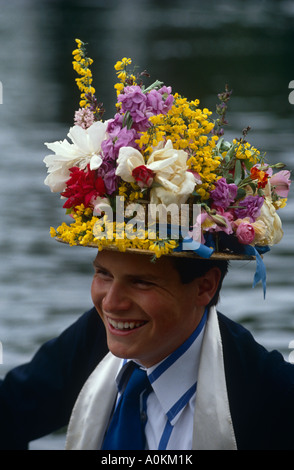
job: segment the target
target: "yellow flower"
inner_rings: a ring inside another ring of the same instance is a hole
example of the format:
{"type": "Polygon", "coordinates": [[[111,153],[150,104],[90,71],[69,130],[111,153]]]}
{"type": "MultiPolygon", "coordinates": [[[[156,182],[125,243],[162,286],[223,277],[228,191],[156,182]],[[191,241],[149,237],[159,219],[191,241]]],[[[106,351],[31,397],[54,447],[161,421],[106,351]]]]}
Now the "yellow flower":
{"type": "Polygon", "coordinates": [[[114,70],[120,71],[125,69],[128,64],[129,66],[132,62],[133,61],[129,58],[124,58],[120,61],[117,61],[114,67],[116,69],[114,70]]]}
{"type": "Polygon", "coordinates": [[[52,226],[50,229],[50,236],[53,238],[55,238],[57,235],[56,231],[52,226]]]}
{"type": "Polygon", "coordinates": [[[77,43],[79,48],[81,47],[83,43],[82,42],[80,39],[75,39],[76,43],[77,43]]]}
{"type": "Polygon", "coordinates": [[[278,200],[273,202],[273,206],[274,206],[276,210],[281,209],[285,207],[287,203],[287,198],[281,198],[283,199],[278,199],[278,200]]]}
{"type": "Polygon", "coordinates": [[[89,106],[89,102],[87,98],[85,98],[85,93],[88,94],[94,95],[95,90],[92,86],[92,73],[89,67],[94,61],[90,58],[86,56],[85,44],[81,40],[77,39],[76,40],[78,48],[73,50],[74,61],[72,62],[73,68],[80,77],[76,79],[77,86],[82,93],[80,104],[82,108],[89,106]]]}
{"type": "MultiPolygon", "coordinates": [[[[117,72],[116,73],[119,80],[122,82],[117,84],[113,87],[116,89],[117,95],[118,96],[121,92],[126,84],[126,83],[135,85],[136,83],[136,77],[128,72],[128,67],[132,62],[133,61],[129,58],[124,58],[120,61],[117,61],[117,62],[114,67],[117,72]]],[[[120,103],[116,103],[116,107],[120,107],[121,105],[120,103]]]]}
{"type": "Polygon", "coordinates": [[[119,79],[123,81],[124,82],[126,80],[127,76],[126,72],[124,71],[122,72],[121,72],[117,75],[119,79]]]}
{"type": "MultiPolygon", "coordinates": [[[[237,146],[235,151],[235,155],[237,159],[246,160],[246,159],[250,162],[254,164],[255,164],[259,161],[260,157],[260,151],[253,147],[249,142],[245,142],[241,141],[237,146]]],[[[234,138],[233,143],[233,144],[237,145],[237,140],[235,139],[234,138]]]]}
{"type": "MultiPolygon", "coordinates": [[[[119,95],[123,89],[124,88],[124,84],[122,83],[118,83],[114,85],[115,90],[116,88],[117,94],[118,95],[119,95]]],[[[119,105],[121,104],[119,103],[118,103],[119,105]]]]}

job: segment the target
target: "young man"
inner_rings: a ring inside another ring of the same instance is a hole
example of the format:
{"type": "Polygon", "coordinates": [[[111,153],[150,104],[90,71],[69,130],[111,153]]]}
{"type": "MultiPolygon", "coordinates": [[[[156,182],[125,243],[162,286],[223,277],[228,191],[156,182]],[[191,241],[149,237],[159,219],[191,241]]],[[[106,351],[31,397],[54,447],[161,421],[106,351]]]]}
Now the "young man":
{"type": "Polygon", "coordinates": [[[119,253],[105,250],[99,253],[94,263],[95,273],[92,285],[92,296],[94,304],[105,326],[110,353],[98,366],[86,383],[74,408],[68,431],[67,449],[114,449],[103,444],[118,391],[119,395],[126,385],[129,365],[134,361],[146,370],[151,386],[145,405],[147,420],[145,425],[146,449],[169,450],[213,449],[289,449],[294,447],[292,426],[294,415],[293,395],[294,387],[294,366],[287,364],[278,352],[269,353],[255,342],[248,331],[216,312],[215,307],[206,308],[214,298],[226,270],[226,262],[190,260],[175,260],[166,256],[152,264],[147,255],[119,253]],[[184,266],[189,270],[194,266],[194,275],[184,281],[181,277],[184,266]]]}
{"type": "MultiPolygon", "coordinates": [[[[11,371],[0,385],[0,449],[5,450],[17,450],[26,449],[30,441],[39,438],[68,424],[72,409],[80,391],[88,377],[108,351],[106,346],[105,329],[94,307],[57,338],[46,343],[37,353],[30,363],[18,367],[11,371]]],[[[268,352],[256,342],[247,330],[217,312],[217,320],[220,332],[229,408],[232,420],[237,449],[244,450],[293,450],[293,418],[294,366],[285,362],[281,354],[276,351],[268,352]]],[[[172,258],[172,264],[169,269],[177,279],[174,267],[179,275],[178,281],[182,284],[192,282],[195,274],[194,266],[200,264],[201,268],[196,275],[202,275],[215,264],[210,260],[200,260],[172,258]]],[[[105,264],[105,257],[102,273],[98,255],[92,289],[94,302],[97,298],[97,284],[102,282],[108,286],[114,282],[112,273],[105,264]]],[[[211,418],[214,425],[221,422],[211,407],[211,395],[218,395],[221,389],[221,384],[213,385],[210,381],[207,391],[208,402],[202,410],[202,415],[211,418]]],[[[129,279],[133,290],[147,291],[147,297],[154,288],[151,279],[146,279],[144,270],[144,278],[129,279]]],[[[129,335],[128,330],[121,331],[121,325],[117,325],[118,331],[114,331],[114,338],[126,342],[129,335]]],[[[147,322],[147,317],[150,324],[142,323],[149,329],[151,320],[140,308],[140,317],[136,310],[136,320],[147,322]]],[[[204,446],[212,446],[211,436],[204,432],[204,446]]],[[[224,277],[227,262],[216,264],[216,269],[220,269],[224,277]]],[[[211,358],[211,362],[207,367],[207,372],[213,372],[214,366],[210,349],[207,356],[211,358]]],[[[98,413],[105,409],[105,400],[106,394],[98,405],[98,413]]],[[[116,283],[116,297],[111,301],[119,301],[116,283]]],[[[175,376],[174,383],[178,384],[180,376],[175,376]]],[[[129,328],[135,326],[134,321],[129,321],[129,328]]],[[[121,310],[123,306],[121,298],[119,305],[121,310]]],[[[212,301],[216,302],[217,294],[212,301]]],[[[133,316],[127,320],[133,320],[133,316]]]]}
{"type": "MultiPolygon", "coordinates": [[[[263,154],[247,141],[245,130],[242,138],[227,142],[222,137],[229,91],[219,95],[218,119],[210,119],[211,111],[198,109],[199,100],[189,101],[158,81],[145,88],[141,76],[135,77],[129,67],[132,59],[124,58],[115,64],[118,78],[116,112],[112,120],[102,121],[103,109],[97,105],[90,67],[93,60],[86,56],[85,44],[77,38],[73,66],[80,77],[76,80],[81,92],[80,108],[68,136],[72,143],[65,140],[46,144],[52,153],[44,159],[49,172],[45,182],[53,192],[60,193],[71,222],[51,231],[52,236],[69,245],[95,246],[98,250],[92,292],[95,309],[36,356],[36,362],[45,365],[45,382],[48,386],[47,370],[51,371],[48,390],[56,390],[47,404],[49,426],[33,427],[35,434],[65,421],[82,384],[103,354],[92,333],[102,335],[97,324],[91,332],[92,317],[99,314],[104,324],[110,351],[94,370],[85,384],[74,407],[68,430],[67,449],[131,449],[139,435],[147,441],[135,443],[138,449],[293,449],[293,366],[284,362],[280,354],[267,352],[255,342],[247,331],[216,312],[215,306],[226,266],[217,260],[256,258],[257,267],[254,282],[262,281],[265,289],[265,269],[260,255],[282,239],[283,233],[277,210],[285,206],[290,183],[288,171],[273,172],[282,166],[266,164],[263,154]],[[132,437],[131,443],[122,442],[135,426],[126,425],[121,432],[119,424],[127,405],[140,398],[139,404],[128,409],[127,418],[141,411],[145,421],[144,432],[132,437]],[[63,400],[67,403],[59,421],[51,411],[56,397],[61,411],[63,400]],[[61,365],[52,367],[52,359],[60,351],[61,365]],[[80,377],[75,368],[78,364],[83,368],[80,377]],[[88,343],[93,351],[81,349],[88,343]],[[145,386],[138,392],[142,377],[145,386]]],[[[30,377],[34,376],[34,365],[29,365],[30,377]]],[[[43,382],[38,371],[36,383],[43,382]]]]}

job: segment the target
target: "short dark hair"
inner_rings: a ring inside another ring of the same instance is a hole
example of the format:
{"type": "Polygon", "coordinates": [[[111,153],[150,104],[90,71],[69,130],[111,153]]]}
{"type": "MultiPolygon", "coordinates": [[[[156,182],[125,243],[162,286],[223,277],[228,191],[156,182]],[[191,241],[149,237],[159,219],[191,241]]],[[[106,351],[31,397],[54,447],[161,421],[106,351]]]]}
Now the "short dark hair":
{"type": "Polygon", "coordinates": [[[174,266],[178,272],[182,283],[185,284],[192,282],[196,278],[201,277],[214,267],[216,267],[221,271],[221,276],[217,291],[214,296],[209,303],[207,307],[210,307],[217,304],[219,300],[220,291],[222,286],[223,280],[228,271],[229,265],[229,260],[207,259],[202,259],[179,257],[172,257],[172,261],[174,266]]]}

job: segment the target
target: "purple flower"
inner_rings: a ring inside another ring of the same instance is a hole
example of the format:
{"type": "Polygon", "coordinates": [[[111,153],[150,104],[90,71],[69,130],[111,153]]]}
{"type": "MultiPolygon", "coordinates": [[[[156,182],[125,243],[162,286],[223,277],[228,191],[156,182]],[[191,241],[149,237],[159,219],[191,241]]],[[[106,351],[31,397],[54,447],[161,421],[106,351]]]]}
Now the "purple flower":
{"type": "Polygon", "coordinates": [[[115,175],[116,163],[120,148],[130,146],[134,148],[137,148],[135,141],[138,137],[136,130],[132,129],[127,129],[126,127],[122,127],[122,120],[118,114],[115,119],[114,119],[109,122],[107,130],[110,136],[109,138],[102,141],[101,146],[103,154],[103,160],[98,170],[98,175],[102,177],[105,185],[107,194],[111,195],[117,188],[119,178],[115,175]]]}
{"type": "Polygon", "coordinates": [[[116,113],[114,119],[111,119],[108,121],[107,132],[112,138],[116,137],[121,130],[123,126],[123,115],[118,113],[116,113]]]}
{"type": "Polygon", "coordinates": [[[103,180],[106,190],[107,194],[111,195],[112,193],[116,191],[118,183],[119,177],[116,176],[115,171],[117,169],[113,168],[106,172],[103,178],[103,180]]]}
{"type": "Polygon", "coordinates": [[[164,86],[162,88],[157,91],[163,96],[163,101],[164,101],[163,105],[163,109],[162,113],[165,114],[170,110],[173,104],[174,100],[174,98],[172,94],[171,95],[172,89],[173,88],[164,86]]]}
{"type": "Polygon", "coordinates": [[[215,206],[221,207],[224,209],[228,208],[229,205],[234,202],[237,194],[238,188],[234,183],[228,184],[225,178],[220,178],[215,184],[215,189],[210,192],[211,197],[215,206]]]}
{"type": "Polygon", "coordinates": [[[111,195],[115,190],[116,192],[118,182],[118,178],[115,173],[116,169],[116,161],[115,157],[114,159],[108,156],[104,156],[103,161],[101,165],[97,171],[97,175],[104,179],[103,180],[106,190],[106,194],[111,195]]]}
{"type": "Polygon", "coordinates": [[[115,151],[113,142],[112,138],[109,138],[101,142],[101,148],[104,156],[103,160],[106,158],[115,159],[116,155],[115,156],[115,151]]]}
{"type": "Polygon", "coordinates": [[[102,151],[103,151],[104,159],[115,159],[118,157],[119,149],[125,146],[131,146],[137,149],[137,145],[135,141],[139,138],[138,134],[135,129],[127,129],[127,127],[123,127],[123,116],[117,113],[114,119],[109,120],[108,124],[107,131],[109,138],[104,140],[101,145],[102,151]]]}
{"type": "Polygon", "coordinates": [[[163,87],[159,90],[153,89],[147,93],[143,92],[140,86],[128,86],[124,88],[124,92],[118,96],[118,100],[121,104],[121,113],[124,114],[129,112],[133,122],[132,128],[141,132],[146,130],[150,127],[149,118],[150,116],[160,114],[166,114],[172,106],[174,98],[171,94],[171,87],[163,87]]]}
{"type": "Polygon", "coordinates": [[[247,197],[240,201],[239,202],[239,208],[235,210],[235,214],[238,218],[243,219],[249,217],[250,221],[250,222],[254,222],[256,219],[260,214],[260,210],[262,206],[264,201],[263,197],[259,196],[247,196],[247,197]]]}
{"type": "Polygon", "coordinates": [[[135,129],[127,129],[126,127],[122,128],[119,134],[118,132],[117,138],[114,143],[114,147],[116,156],[118,156],[119,149],[122,147],[130,146],[136,148],[138,147],[135,141],[135,140],[139,138],[139,137],[135,129]]]}
{"type": "Polygon", "coordinates": [[[164,86],[162,87],[158,90],[160,94],[161,93],[163,95],[171,95],[172,89],[170,86],[166,87],[167,86],[164,86]]]}
{"type": "Polygon", "coordinates": [[[158,90],[158,91],[154,89],[149,92],[147,96],[147,107],[148,113],[150,113],[154,115],[161,114],[166,114],[170,109],[173,103],[173,96],[171,95],[167,95],[165,99],[163,95],[167,94],[169,90],[165,87],[161,88],[163,89],[158,90]]]}
{"type": "Polygon", "coordinates": [[[136,123],[140,123],[144,120],[146,120],[146,106],[147,98],[145,94],[141,90],[140,86],[128,86],[124,88],[124,92],[118,96],[118,102],[121,102],[122,107],[121,108],[122,113],[129,112],[135,124],[136,123]]]}

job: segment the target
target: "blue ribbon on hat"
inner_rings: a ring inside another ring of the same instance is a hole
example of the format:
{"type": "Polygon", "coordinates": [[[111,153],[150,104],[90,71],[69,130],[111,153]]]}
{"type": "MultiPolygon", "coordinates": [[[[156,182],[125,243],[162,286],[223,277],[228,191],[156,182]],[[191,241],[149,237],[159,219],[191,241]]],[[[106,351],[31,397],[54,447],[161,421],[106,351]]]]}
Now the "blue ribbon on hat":
{"type": "MultiPolygon", "coordinates": [[[[258,282],[262,281],[264,299],[266,295],[266,268],[261,255],[269,251],[271,249],[267,246],[261,246],[241,245],[238,241],[233,247],[227,246],[230,248],[236,253],[243,254],[251,256],[255,256],[256,262],[256,269],[253,281],[252,287],[254,288],[258,282]]],[[[198,242],[189,237],[185,237],[178,247],[173,251],[186,251],[191,250],[198,254],[201,258],[209,258],[215,250],[215,243],[211,234],[208,234],[206,240],[205,245],[198,242]],[[187,244],[189,244],[191,248],[187,247],[187,244]]],[[[230,237],[230,243],[233,239],[230,237]]]]}
{"type": "MultiPolygon", "coordinates": [[[[209,258],[215,250],[213,247],[210,247],[195,240],[191,236],[187,235],[181,239],[180,238],[178,247],[174,249],[174,252],[192,251],[202,258],[209,258]]],[[[166,231],[167,235],[172,237],[173,234],[178,236],[181,227],[173,224],[169,224],[163,227],[167,230],[166,231]]],[[[156,228],[159,230],[161,226],[159,223],[156,228]]]]}
{"type": "Polygon", "coordinates": [[[211,247],[209,247],[195,240],[191,237],[186,236],[182,241],[181,239],[179,246],[174,250],[175,252],[188,251],[192,251],[202,258],[210,258],[210,257],[215,250],[211,247]]]}
{"type": "MultiPolygon", "coordinates": [[[[243,254],[251,256],[255,256],[256,262],[256,269],[255,273],[252,287],[254,288],[259,281],[262,282],[264,298],[266,294],[266,268],[261,255],[269,251],[271,249],[267,246],[258,246],[244,245],[239,243],[237,239],[234,239],[230,236],[223,233],[221,234],[219,233],[220,238],[219,240],[223,247],[223,248],[228,247],[233,253],[243,254]]],[[[206,243],[208,243],[215,247],[215,243],[212,234],[209,233],[206,239],[206,243]]]]}
{"type": "MultiPolygon", "coordinates": [[[[234,253],[243,254],[256,257],[256,269],[252,287],[254,288],[259,281],[262,282],[264,297],[265,299],[266,291],[266,268],[262,259],[261,254],[264,254],[271,249],[267,246],[260,246],[242,245],[236,240],[233,241],[232,237],[223,233],[219,233],[220,241],[223,246],[229,248],[234,253]]],[[[174,249],[174,252],[192,251],[202,258],[209,259],[215,250],[215,242],[212,234],[208,232],[206,235],[206,239],[205,244],[198,242],[188,235],[179,241],[178,247],[174,249]]],[[[167,231],[167,235],[171,235],[174,230],[178,230],[174,233],[178,233],[179,227],[169,224],[165,228],[167,231]]],[[[155,226],[158,230],[160,227],[160,223],[155,226]]]]}
{"type": "Polygon", "coordinates": [[[253,287],[252,285],[253,289],[259,281],[261,281],[263,286],[263,289],[264,297],[265,299],[266,293],[266,268],[261,256],[261,254],[263,254],[270,250],[271,249],[267,246],[263,246],[265,247],[258,246],[254,247],[249,245],[245,245],[244,248],[244,253],[246,254],[255,256],[256,260],[256,269],[253,282],[253,287]]]}

